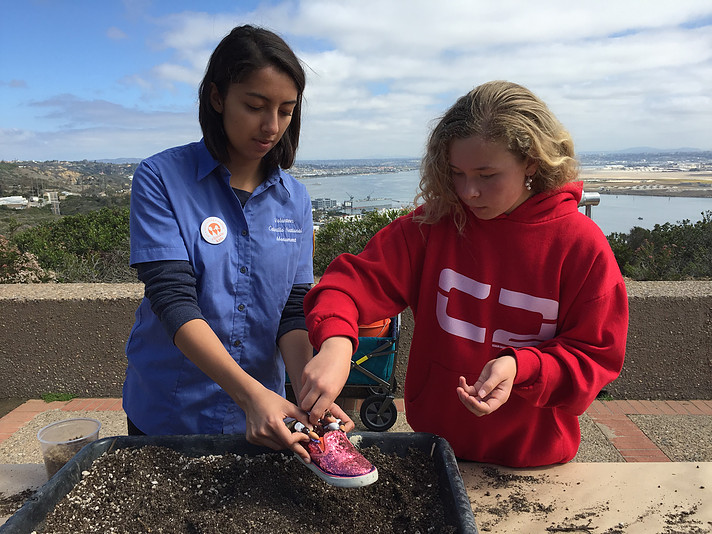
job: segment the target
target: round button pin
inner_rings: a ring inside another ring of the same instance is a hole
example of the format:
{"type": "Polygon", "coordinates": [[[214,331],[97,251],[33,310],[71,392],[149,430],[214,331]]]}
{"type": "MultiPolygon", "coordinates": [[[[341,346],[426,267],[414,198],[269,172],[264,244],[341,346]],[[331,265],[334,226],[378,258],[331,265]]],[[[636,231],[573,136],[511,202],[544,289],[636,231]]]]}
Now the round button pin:
{"type": "Polygon", "coordinates": [[[208,243],[216,245],[222,242],[227,236],[227,227],[224,221],[217,217],[208,217],[201,223],[201,235],[208,243]]]}

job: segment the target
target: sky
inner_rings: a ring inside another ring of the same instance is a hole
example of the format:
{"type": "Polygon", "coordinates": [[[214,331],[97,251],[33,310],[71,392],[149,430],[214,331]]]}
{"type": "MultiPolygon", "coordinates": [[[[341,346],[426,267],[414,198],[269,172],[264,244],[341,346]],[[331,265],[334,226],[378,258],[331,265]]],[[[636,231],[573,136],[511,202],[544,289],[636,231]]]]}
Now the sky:
{"type": "Polygon", "coordinates": [[[501,0],[496,2],[483,0],[204,0],[0,0],[0,160],[90,160],[146,157],[164,149],[202,138],[197,118],[197,90],[212,50],[234,26],[249,23],[273,30],[288,42],[306,67],[307,79],[298,160],[421,157],[429,131],[455,99],[483,82],[499,79],[522,83],[543,99],[572,134],[577,152],[616,151],[635,147],[712,149],[712,3],[708,0],[501,0]]]}

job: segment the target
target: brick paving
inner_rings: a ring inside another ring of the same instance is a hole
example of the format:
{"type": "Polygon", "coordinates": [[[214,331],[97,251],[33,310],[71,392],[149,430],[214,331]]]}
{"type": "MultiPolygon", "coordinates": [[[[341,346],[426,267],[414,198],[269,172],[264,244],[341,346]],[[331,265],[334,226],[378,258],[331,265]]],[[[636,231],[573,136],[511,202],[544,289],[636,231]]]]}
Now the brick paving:
{"type": "MultiPolygon", "coordinates": [[[[644,433],[629,416],[634,415],[701,415],[712,416],[712,400],[672,401],[618,400],[595,400],[585,413],[592,419],[612,445],[618,450],[626,462],[669,462],[670,460],[644,433]]],[[[46,402],[34,399],[25,402],[0,419],[0,442],[9,438],[18,430],[38,414],[48,410],[59,409],[70,412],[75,411],[122,411],[121,398],[76,398],[69,401],[46,402]]],[[[358,411],[363,399],[342,398],[336,400],[345,410],[358,411]]],[[[404,412],[404,399],[396,399],[395,403],[399,412],[404,412]]]]}

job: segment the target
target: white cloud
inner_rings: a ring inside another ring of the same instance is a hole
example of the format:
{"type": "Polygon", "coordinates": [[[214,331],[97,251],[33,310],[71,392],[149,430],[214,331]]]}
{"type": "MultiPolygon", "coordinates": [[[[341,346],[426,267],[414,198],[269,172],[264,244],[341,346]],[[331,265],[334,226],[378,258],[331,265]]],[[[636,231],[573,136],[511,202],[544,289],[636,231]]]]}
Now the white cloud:
{"type": "Polygon", "coordinates": [[[113,27],[108,28],[106,32],[107,37],[112,40],[122,40],[127,38],[127,36],[121,29],[111,26],[113,27]]]}
{"type": "MultiPolygon", "coordinates": [[[[332,0],[283,0],[261,3],[252,12],[180,12],[152,19],[146,54],[157,59],[149,66],[118,74],[115,80],[135,98],[121,101],[117,95],[100,100],[45,96],[33,107],[57,133],[37,133],[39,146],[61,146],[60,128],[68,128],[68,147],[75,147],[80,135],[95,136],[85,146],[101,151],[102,146],[127,150],[115,157],[145,155],[146,146],[158,150],[200,137],[194,100],[210,54],[218,42],[233,26],[249,22],[270,28],[284,36],[309,68],[300,156],[304,159],[420,155],[432,122],[461,94],[486,80],[507,79],[524,84],[543,98],[571,131],[580,150],[616,149],[644,145],[671,147],[684,145],[712,149],[708,126],[712,121],[712,30],[712,7],[708,0],[572,2],[568,0],[473,2],[469,0],[361,0],[355,3],[332,0]]],[[[13,139],[16,148],[29,133],[6,129],[2,139],[13,139]]],[[[118,39],[125,32],[111,27],[106,35],[118,39]]],[[[131,16],[145,20],[145,11],[134,9],[131,16]]]]}
{"type": "Polygon", "coordinates": [[[0,159],[8,160],[17,159],[21,160],[46,159],[73,160],[115,158],[143,158],[169,147],[184,144],[200,137],[200,129],[196,119],[197,112],[147,112],[132,108],[127,108],[111,102],[98,100],[91,101],[80,99],[71,95],[60,95],[47,100],[34,103],[35,108],[41,109],[47,124],[60,120],[60,125],[52,129],[37,131],[22,129],[0,129],[0,159]],[[43,154],[42,158],[37,157],[38,150],[43,154]]]}

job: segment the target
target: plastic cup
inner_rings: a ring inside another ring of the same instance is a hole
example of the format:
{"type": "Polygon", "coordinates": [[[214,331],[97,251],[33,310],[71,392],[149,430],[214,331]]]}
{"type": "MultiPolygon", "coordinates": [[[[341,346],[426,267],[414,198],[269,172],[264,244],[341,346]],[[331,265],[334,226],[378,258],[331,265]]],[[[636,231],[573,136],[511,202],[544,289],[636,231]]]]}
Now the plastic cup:
{"type": "Polygon", "coordinates": [[[40,443],[48,478],[50,478],[87,444],[98,439],[101,422],[91,418],[75,418],[49,424],[38,431],[37,437],[40,443]]]}

